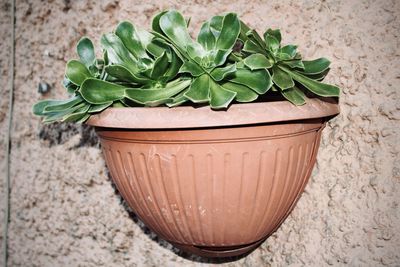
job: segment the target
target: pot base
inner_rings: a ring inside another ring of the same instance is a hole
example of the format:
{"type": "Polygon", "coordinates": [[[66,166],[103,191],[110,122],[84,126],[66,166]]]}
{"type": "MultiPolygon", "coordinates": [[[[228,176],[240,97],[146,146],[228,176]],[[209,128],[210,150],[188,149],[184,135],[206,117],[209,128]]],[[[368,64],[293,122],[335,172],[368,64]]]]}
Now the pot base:
{"type": "Polygon", "coordinates": [[[198,246],[181,244],[170,242],[172,244],[183,251],[203,257],[212,258],[217,258],[232,257],[242,255],[249,253],[258,247],[265,239],[249,244],[237,246],[227,246],[225,247],[221,246],[217,247],[207,246],[198,246]]]}

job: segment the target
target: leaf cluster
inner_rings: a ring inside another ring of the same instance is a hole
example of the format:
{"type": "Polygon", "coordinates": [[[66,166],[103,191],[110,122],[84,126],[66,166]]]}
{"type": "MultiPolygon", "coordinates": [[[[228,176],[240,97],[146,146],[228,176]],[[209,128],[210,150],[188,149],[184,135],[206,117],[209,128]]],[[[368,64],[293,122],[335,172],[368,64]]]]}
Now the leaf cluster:
{"type": "Polygon", "coordinates": [[[150,32],[138,28],[126,21],[120,23],[114,32],[105,34],[101,37],[102,59],[96,58],[93,43],[86,36],[78,42],[77,49],[78,59],[68,61],[63,84],[71,97],[66,100],[41,100],[33,106],[33,113],[44,118],[44,122],[65,121],[85,122],[92,114],[100,112],[109,107],[155,106],[164,105],[172,107],[185,103],[209,105],[213,109],[227,109],[232,102],[252,102],[264,94],[267,101],[270,93],[278,93],[295,105],[303,105],[307,101],[306,93],[324,97],[340,95],[338,87],[320,82],[328,74],[330,62],[324,58],[308,61],[303,60],[295,45],[281,45],[281,34],[279,30],[268,29],[261,37],[255,30],[250,28],[233,13],[213,17],[209,20],[204,22],[195,41],[188,33],[188,21],[176,10],[160,12],[153,19],[150,32]]]}

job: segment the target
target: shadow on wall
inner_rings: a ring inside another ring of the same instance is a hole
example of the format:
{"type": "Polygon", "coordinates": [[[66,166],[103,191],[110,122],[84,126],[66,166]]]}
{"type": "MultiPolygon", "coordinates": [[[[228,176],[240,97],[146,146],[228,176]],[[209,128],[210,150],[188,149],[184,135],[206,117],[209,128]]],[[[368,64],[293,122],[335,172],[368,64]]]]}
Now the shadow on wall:
{"type": "Polygon", "coordinates": [[[59,145],[64,143],[69,140],[73,136],[79,134],[81,137],[79,142],[73,149],[86,146],[93,147],[100,147],[99,139],[98,138],[93,127],[85,124],[67,123],[61,123],[57,122],[55,123],[43,125],[39,133],[39,138],[49,142],[49,146],[59,145]]]}
{"type": "MultiPolygon", "coordinates": [[[[85,147],[95,147],[100,148],[100,143],[93,127],[85,124],[67,123],[61,123],[57,122],[55,123],[43,125],[39,133],[39,138],[48,142],[49,146],[61,145],[68,141],[71,137],[80,134],[80,140],[78,144],[70,149],[77,149],[85,147]]],[[[131,209],[119,193],[115,185],[112,181],[110,173],[107,168],[107,175],[111,183],[115,193],[115,196],[121,200],[121,203],[131,219],[136,223],[144,234],[150,239],[162,247],[167,249],[179,256],[188,260],[196,262],[219,264],[236,261],[246,256],[252,252],[240,256],[221,258],[206,258],[194,255],[183,251],[173,246],[165,240],[161,238],[144,224],[131,209]]]]}

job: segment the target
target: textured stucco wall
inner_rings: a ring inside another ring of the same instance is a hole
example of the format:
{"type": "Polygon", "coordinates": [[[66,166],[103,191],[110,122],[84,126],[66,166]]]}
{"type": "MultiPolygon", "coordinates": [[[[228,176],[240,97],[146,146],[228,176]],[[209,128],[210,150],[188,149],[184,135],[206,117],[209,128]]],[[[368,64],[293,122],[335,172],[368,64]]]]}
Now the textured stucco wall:
{"type": "MultiPolygon", "coordinates": [[[[152,16],[160,10],[173,7],[192,17],[192,32],[197,32],[200,22],[212,15],[233,10],[252,26],[262,31],[268,27],[280,27],[284,33],[283,42],[297,43],[306,59],[325,56],[333,61],[331,72],[326,80],[343,88],[340,103],[342,113],[329,123],[324,133],[317,163],[305,192],[294,211],[278,231],[248,257],[225,263],[225,266],[384,266],[400,266],[400,159],[399,154],[400,84],[400,0],[350,1],[281,1],[196,1],[192,2],[107,0],[102,1],[38,0],[17,0],[15,102],[12,139],[11,170],[12,185],[9,254],[9,266],[202,266],[208,264],[206,260],[180,254],[164,241],[160,240],[140,223],[121,200],[108,176],[97,141],[89,127],[60,124],[44,126],[30,112],[32,104],[40,98],[65,97],[60,84],[66,60],[75,56],[75,44],[82,35],[87,35],[98,44],[100,33],[113,30],[118,21],[128,19],[138,25],[147,27],[152,16]],[[48,95],[42,96],[36,90],[40,80],[48,83],[54,87],[48,95]]],[[[5,192],[3,182],[5,167],[4,156],[7,108],[10,19],[9,1],[1,0],[0,9],[0,64],[2,96],[0,100],[0,150],[1,192],[5,192]]],[[[3,194],[1,200],[1,220],[4,215],[3,194]]]]}

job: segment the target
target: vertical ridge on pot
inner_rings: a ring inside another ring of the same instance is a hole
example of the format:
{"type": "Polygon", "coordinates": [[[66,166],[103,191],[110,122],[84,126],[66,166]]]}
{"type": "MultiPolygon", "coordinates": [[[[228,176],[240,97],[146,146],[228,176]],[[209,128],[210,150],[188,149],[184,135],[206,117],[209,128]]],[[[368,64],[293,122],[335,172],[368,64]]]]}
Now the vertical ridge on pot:
{"type": "MultiPolygon", "coordinates": [[[[306,157],[304,157],[304,153],[303,144],[299,144],[297,147],[296,164],[294,175],[296,178],[295,182],[290,189],[289,194],[290,198],[289,196],[284,203],[283,207],[285,210],[289,209],[289,208],[291,204],[297,196],[296,192],[298,192],[303,181],[303,175],[302,175],[304,167],[308,165],[306,161],[301,159],[306,159],[306,157]]],[[[274,224],[279,225],[283,218],[286,218],[286,214],[283,214],[278,220],[278,221],[274,224]]]]}
{"type": "MultiPolygon", "coordinates": [[[[137,195],[141,198],[137,201],[132,201],[132,206],[139,214],[139,218],[143,221],[142,217],[146,214],[150,213],[147,206],[145,205],[140,205],[140,202],[145,200],[141,187],[139,185],[137,172],[134,165],[132,153],[128,152],[129,153],[125,153],[126,165],[128,171],[127,179],[129,179],[129,185],[131,192],[132,195],[137,195]],[[146,208],[147,212],[144,210],[146,208]]],[[[152,228],[156,228],[160,229],[160,227],[159,226],[155,226],[154,222],[148,223],[150,224],[152,228]]]]}
{"type": "Polygon", "coordinates": [[[257,237],[259,234],[262,230],[262,228],[265,224],[270,212],[270,208],[272,204],[272,196],[275,192],[275,190],[277,179],[278,174],[277,176],[278,171],[280,173],[281,168],[280,167],[281,163],[280,158],[280,153],[281,155],[280,148],[273,152],[275,156],[273,157],[274,161],[273,167],[273,174],[271,180],[272,180],[271,185],[271,187],[268,194],[268,198],[266,207],[262,213],[263,214],[259,224],[258,225],[257,229],[255,232],[257,237]]]}
{"type": "Polygon", "coordinates": [[[128,198],[133,200],[140,208],[140,210],[135,210],[140,213],[138,214],[140,218],[144,221],[149,221],[149,222],[148,226],[152,228],[153,230],[158,232],[162,230],[161,223],[162,222],[157,221],[153,216],[149,216],[152,214],[150,207],[145,203],[149,200],[148,199],[145,195],[143,188],[140,182],[139,183],[139,177],[142,177],[140,180],[144,180],[143,179],[143,175],[139,176],[142,172],[139,166],[136,165],[135,162],[139,162],[134,160],[135,158],[135,154],[131,152],[128,152],[129,160],[130,163],[132,167],[132,169],[134,176],[135,186],[137,187],[136,194],[137,198],[128,198]]]}
{"type": "Polygon", "coordinates": [[[284,210],[281,208],[285,207],[285,204],[287,200],[291,200],[292,199],[291,190],[294,185],[294,183],[290,184],[288,177],[294,177],[294,181],[297,177],[297,176],[295,172],[295,163],[296,165],[298,164],[294,162],[294,158],[298,158],[299,157],[295,157],[295,153],[297,152],[294,146],[290,146],[288,154],[288,162],[290,162],[287,169],[286,168],[285,179],[285,186],[284,186],[282,194],[280,196],[279,203],[272,218],[272,220],[271,225],[275,225],[276,226],[284,215],[278,211],[284,210]]]}
{"type": "Polygon", "coordinates": [[[155,198],[152,192],[151,188],[145,156],[143,153],[133,153],[134,157],[136,160],[137,164],[135,164],[137,170],[138,170],[140,181],[139,186],[143,195],[144,201],[142,202],[144,206],[147,206],[148,210],[148,214],[145,215],[144,220],[145,221],[149,219],[154,222],[158,226],[159,230],[152,229],[157,232],[162,230],[162,237],[166,238],[170,236],[171,232],[166,222],[161,214],[159,209],[158,202],[155,198]]]}
{"type": "MultiPolygon", "coordinates": [[[[116,163],[117,169],[116,167],[118,175],[123,175],[128,179],[121,179],[121,183],[120,187],[124,188],[123,189],[124,195],[132,195],[133,193],[131,183],[131,172],[127,171],[127,164],[124,163],[122,157],[121,152],[118,150],[115,151],[115,156],[112,158],[116,159],[117,165],[116,163]]],[[[128,205],[132,206],[134,210],[135,210],[139,209],[138,205],[133,201],[129,199],[129,201],[127,201],[128,205]]],[[[109,153],[112,153],[111,149],[109,153]]],[[[117,188],[119,188],[118,185],[117,188]]]]}
{"type": "Polygon", "coordinates": [[[196,164],[195,155],[191,154],[189,156],[192,169],[192,174],[191,178],[193,179],[192,186],[193,184],[193,195],[192,204],[190,207],[193,212],[193,214],[195,218],[195,222],[197,222],[198,232],[199,237],[198,238],[200,241],[201,239],[200,244],[205,245],[206,243],[205,241],[206,239],[201,222],[200,217],[201,219],[198,208],[198,195],[197,190],[198,176],[198,172],[196,172],[197,168],[196,169],[196,164]]]}
{"type": "MultiPolygon", "coordinates": [[[[222,195],[221,202],[223,207],[226,207],[226,183],[228,180],[228,173],[230,162],[230,153],[225,152],[222,159],[223,161],[223,172],[221,185],[222,189],[222,195]]],[[[225,238],[226,232],[225,234],[226,228],[226,219],[229,215],[227,209],[224,209],[222,218],[220,218],[221,229],[220,232],[220,240],[219,242],[224,245],[225,245],[225,238]]]]}
{"type": "Polygon", "coordinates": [[[273,215],[272,213],[270,221],[271,226],[275,226],[278,219],[281,214],[279,213],[281,210],[282,203],[285,199],[286,198],[291,196],[287,194],[287,190],[290,185],[288,177],[290,177],[293,167],[293,154],[294,154],[293,150],[293,146],[289,146],[288,151],[284,151],[287,153],[287,160],[288,164],[286,168],[285,169],[284,180],[283,178],[284,184],[280,193],[278,193],[279,197],[278,203],[274,210],[273,215]]]}
{"type": "MultiPolygon", "coordinates": [[[[208,198],[210,203],[210,209],[208,212],[212,213],[209,217],[209,226],[207,227],[213,228],[214,224],[214,216],[216,212],[214,205],[215,204],[215,200],[213,196],[214,194],[215,185],[216,179],[215,180],[213,176],[214,174],[213,164],[214,160],[213,159],[213,155],[209,153],[206,154],[207,170],[207,179],[211,180],[208,182],[210,189],[208,192],[209,194],[208,198]]],[[[206,231],[208,232],[210,236],[211,244],[212,245],[216,243],[216,239],[215,234],[219,234],[214,231],[206,231]]],[[[201,215],[200,214],[201,217],[203,213],[207,212],[203,207],[199,206],[198,211],[201,215]]]]}
{"type": "Polygon", "coordinates": [[[174,192],[176,196],[176,200],[177,198],[179,200],[178,209],[180,209],[179,215],[182,219],[182,221],[186,229],[187,234],[190,238],[187,240],[193,243],[195,242],[195,241],[191,228],[189,225],[183,203],[181,193],[181,189],[179,181],[180,179],[178,171],[178,165],[177,161],[176,156],[175,154],[171,154],[172,164],[171,166],[172,170],[172,179],[173,181],[172,185],[174,189],[175,188],[174,192]]]}
{"type": "Polygon", "coordinates": [[[162,190],[159,186],[159,184],[153,182],[157,179],[157,174],[154,173],[154,158],[154,154],[151,161],[148,156],[147,159],[144,153],[139,153],[139,159],[143,171],[146,175],[145,178],[146,184],[148,188],[148,191],[156,209],[156,213],[157,213],[160,220],[165,226],[168,232],[166,236],[168,238],[173,238],[176,236],[176,232],[172,230],[169,223],[168,216],[163,213],[163,208],[164,204],[160,197],[162,190]],[[155,190],[157,190],[157,194],[154,193],[155,190]]]}
{"type": "MultiPolygon", "coordinates": [[[[301,159],[307,159],[307,153],[306,149],[307,149],[309,145],[308,146],[309,143],[301,144],[299,144],[299,150],[298,157],[299,157],[297,169],[296,173],[296,177],[300,177],[296,180],[296,183],[291,192],[290,195],[293,196],[291,199],[288,199],[286,204],[285,205],[286,209],[289,209],[292,202],[297,198],[297,193],[301,191],[300,190],[305,179],[304,180],[305,175],[303,175],[304,171],[308,167],[309,163],[306,161],[301,161],[301,159]],[[304,148],[303,149],[303,145],[306,147],[304,148]]],[[[286,216],[285,214],[284,217],[286,216]]]]}
{"type": "MultiPolygon", "coordinates": [[[[252,213],[250,217],[249,225],[250,229],[255,229],[256,225],[255,225],[257,221],[255,220],[256,216],[256,212],[264,202],[263,200],[262,202],[262,198],[266,196],[266,194],[261,194],[264,192],[266,179],[262,179],[263,176],[264,178],[266,165],[265,161],[267,160],[266,153],[263,149],[260,153],[259,168],[257,181],[256,190],[254,198],[254,203],[256,203],[252,209],[252,213]]],[[[276,159],[274,156],[273,158],[274,162],[276,159]]],[[[267,203],[268,203],[268,201],[264,201],[267,203]]]]}
{"type": "Polygon", "coordinates": [[[161,165],[160,155],[155,153],[154,158],[155,170],[158,170],[157,173],[160,174],[155,176],[160,178],[159,179],[157,185],[155,185],[159,187],[158,191],[161,192],[161,197],[163,202],[163,206],[161,209],[163,212],[165,210],[168,214],[169,215],[165,215],[162,211],[163,216],[166,217],[170,217],[169,222],[171,222],[170,224],[174,225],[175,231],[174,229],[173,233],[178,233],[181,239],[184,240],[185,238],[182,233],[179,226],[178,225],[175,217],[171,209],[171,205],[169,203],[173,204],[169,201],[169,200],[167,196],[167,192],[164,179],[165,179],[165,175],[163,175],[163,173],[161,165]]]}
{"type": "MultiPolygon", "coordinates": [[[[244,152],[240,154],[240,163],[237,165],[240,166],[240,170],[237,171],[240,173],[240,174],[238,178],[239,180],[239,192],[237,206],[237,214],[239,218],[238,219],[243,221],[242,215],[241,217],[240,215],[242,214],[241,209],[243,205],[242,203],[243,201],[243,177],[245,174],[245,160],[248,154],[247,152],[244,152]]],[[[239,231],[239,238],[242,239],[242,231],[239,231]]],[[[232,243],[227,243],[230,245],[232,245],[232,243]]]]}

